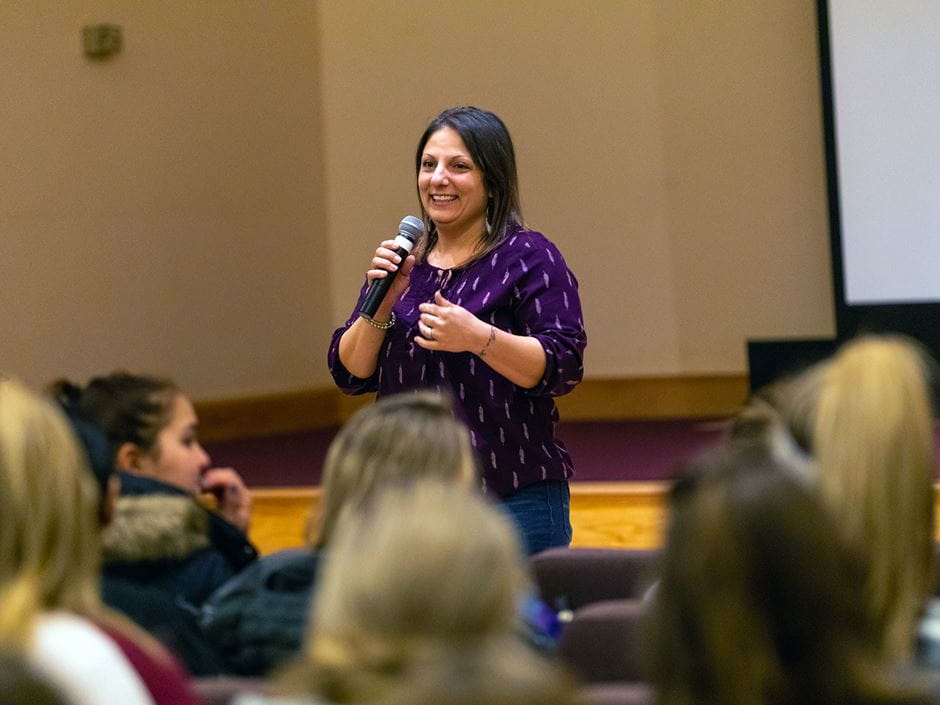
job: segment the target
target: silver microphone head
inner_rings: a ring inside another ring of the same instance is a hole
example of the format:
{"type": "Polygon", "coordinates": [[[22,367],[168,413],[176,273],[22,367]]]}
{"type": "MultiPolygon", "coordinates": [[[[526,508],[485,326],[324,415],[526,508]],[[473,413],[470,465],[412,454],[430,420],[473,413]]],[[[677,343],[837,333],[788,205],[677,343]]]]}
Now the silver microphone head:
{"type": "Polygon", "coordinates": [[[409,239],[412,243],[416,242],[420,238],[424,231],[424,222],[419,218],[412,215],[406,215],[401,221],[399,225],[399,235],[409,239]]]}

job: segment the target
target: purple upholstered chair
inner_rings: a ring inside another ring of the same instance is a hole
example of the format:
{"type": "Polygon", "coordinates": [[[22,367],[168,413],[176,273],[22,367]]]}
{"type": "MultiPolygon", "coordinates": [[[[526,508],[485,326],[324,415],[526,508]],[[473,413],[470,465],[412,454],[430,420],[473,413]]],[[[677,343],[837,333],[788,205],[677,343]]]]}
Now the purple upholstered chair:
{"type": "Polygon", "coordinates": [[[645,681],[642,662],[644,604],[638,600],[607,600],[593,603],[575,610],[572,620],[564,630],[558,644],[558,655],[561,660],[582,683],[577,694],[582,705],[647,705],[653,701],[653,691],[645,681]]]}
{"type": "Polygon", "coordinates": [[[554,548],[541,552],[530,559],[531,570],[543,601],[556,609],[567,609],[574,610],[594,602],[615,599],[636,599],[641,597],[655,580],[655,572],[661,551],[657,549],[643,550],[637,549],[587,548],[554,548]]]}
{"type": "Polygon", "coordinates": [[[644,682],[642,622],[646,606],[639,600],[607,600],[590,604],[574,611],[572,621],[564,627],[558,645],[558,653],[560,658],[583,683],[633,682],[644,682]]]}

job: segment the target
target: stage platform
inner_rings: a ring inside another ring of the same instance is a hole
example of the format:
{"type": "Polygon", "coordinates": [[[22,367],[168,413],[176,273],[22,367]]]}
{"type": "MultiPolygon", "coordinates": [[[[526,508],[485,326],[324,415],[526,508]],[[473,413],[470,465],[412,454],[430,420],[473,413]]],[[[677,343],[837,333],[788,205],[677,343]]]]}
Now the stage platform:
{"type": "MultiPolygon", "coordinates": [[[[573,545],[642,548],[653,548],[661,544],[665,520],[665,501],[669,482],[641,482],[595,483],[577,482],[571,484],[571,518],[573,530],[573,545]]],[[[286,548],[300,546],[306,521],[312,509],[318,505],[321,489],[314,487],[253,488],[254,511],[250,537],[263,554],[286,548]]]]}
{"type": "MultiPolygon", "coordinates": [[[[647,549],[661,546],[668,519],[667,505],[670,482],[643,482],[589,483],[577,482],[571,484],[571,518],[573,530],[573,546],[637,548],[647,549]]],[[[254,513],[250,536],[255,545],[265,554],[281,549],[300,546],[307,517],[319,501],[321,490],[314,487],[253,488],[254,513]]],[[[934,485],[937,522],[935,538],[940,543],[940,485],[934,485]]]]}

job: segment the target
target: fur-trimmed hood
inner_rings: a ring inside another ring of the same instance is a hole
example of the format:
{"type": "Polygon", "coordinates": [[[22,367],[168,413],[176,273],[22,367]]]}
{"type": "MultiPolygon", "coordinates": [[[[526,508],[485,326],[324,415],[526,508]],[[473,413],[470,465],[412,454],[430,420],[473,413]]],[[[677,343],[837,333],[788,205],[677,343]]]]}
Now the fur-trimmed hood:
{"type": "Polygon", "coordinates": [[[116,503],[114,520],[102,532],[103,557],[105,562],[127,562],[131,563],[166,560],[181,560],[210,545],[208,512],[189,495],[151,494],[120,497],[116,503]]]}

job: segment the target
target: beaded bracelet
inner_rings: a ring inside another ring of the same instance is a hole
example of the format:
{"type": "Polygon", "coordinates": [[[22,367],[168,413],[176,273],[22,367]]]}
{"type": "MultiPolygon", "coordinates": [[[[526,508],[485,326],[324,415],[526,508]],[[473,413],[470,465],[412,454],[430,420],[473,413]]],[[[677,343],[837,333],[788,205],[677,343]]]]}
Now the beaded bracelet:
{"type": "Polygon", "coordinates": [[[491,325],[489,337],[483,347],[477,355],[481,358],[485,358],[487,349],[494,341],[496,337],[496,331],[495,327],[491,325]]]}
{"type": "Polygon", "coordinates": [[[386,322],[382,323],[377,321],[373,318],[361,312],[360,315],[370,326],[379,330],[386,331],[395,325],[396,321],[396,316],[394,312],[391,313],[390,319],[386,322]]]}

